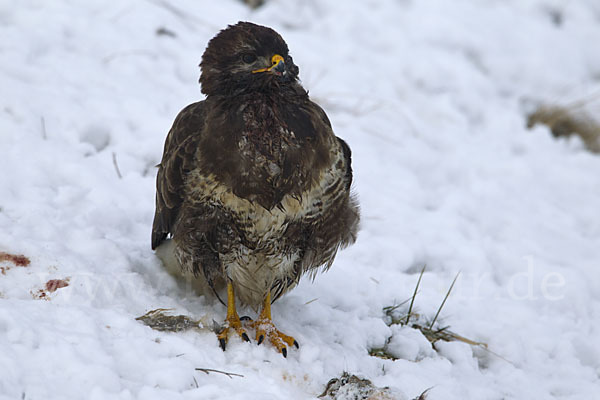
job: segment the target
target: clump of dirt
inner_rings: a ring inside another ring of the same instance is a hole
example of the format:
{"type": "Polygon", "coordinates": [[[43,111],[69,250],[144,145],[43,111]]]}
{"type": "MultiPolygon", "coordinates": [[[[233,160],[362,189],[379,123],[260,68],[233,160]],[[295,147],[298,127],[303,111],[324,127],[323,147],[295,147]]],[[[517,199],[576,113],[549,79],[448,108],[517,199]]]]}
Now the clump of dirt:
{"type": "MultiPolygon", "coordinates": [[[[355,375],[351,375],[346,371],[338,378],[333,378],[328,382],[324,391],[318,398],[334,400],[394,400],[405,399],[404,395],[400,394],[397,390],[393,390],[388,387],[376,387],[369,379],[361,378],[355,375]]],[[[428,389],[412,400],[426,400],[428,389]]]]}
{"type": "Polygon", "coordinates": [[[335,400],[349,399],[356,400],[394,400],[398,398],[393,395],[388,387],[381,388],[375,387],[370,380],[361,378],[355,375],[345,372],[338,378],[334,378],[329,381],[324,391],[319,397],[320,398],[335,400]]]}

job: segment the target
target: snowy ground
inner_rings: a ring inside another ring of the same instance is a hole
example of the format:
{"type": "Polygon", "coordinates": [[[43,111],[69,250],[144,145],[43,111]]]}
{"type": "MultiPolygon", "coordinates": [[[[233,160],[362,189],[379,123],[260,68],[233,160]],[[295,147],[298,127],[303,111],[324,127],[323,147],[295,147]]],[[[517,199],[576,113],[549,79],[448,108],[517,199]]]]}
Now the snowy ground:
{"type": "Polygon", "coordinates": [[[237,1],[72,1],[1,0],[0,5],[0,252],[27,255],[32,263],[22,268],[3,260],[0,278],[0,399],[314,399],[329,380],[346,370],[412,398],[431,386],[430,399],[591,399],[600,397],[600,156],[586,152],[579,140],[554,140],[545,127],[525,130],[526,107],[541,100],[565,104],[600,91],[600,4],[595,0],[493,0],[271,1],[255,12],[237,1]],[[208,322],[225,318],[224,307],[193,295],[164,272],[150,248],[155,173],[167,131],[179,109],[202,98],[197,83],[200,57],[208,40],[220,29],[240,19],[273,26],[287,40],[310,95],[326,109],[336,131],[354,150],[355,187],[362,205],[363,223],[358,243],[340,254],[330,272],[306,282],[273,306],[278,327],[297,338],[302,347],[284,358],[269,347],[232,340],[227,351],[222,353],[212,332],[160,333],[134,320],[149,310],[161,307],[208,322]],[[423,263],[427,268],[416,303],[418,312],[431,319],[456,273],[462,273],[442,313],[442,323],[463,336],[486,343],[499,357],[463,343],[440,343],[436,353],[417,330],[386,326],[381,308],[409,299],[423,263]],[[402,357],[397,362],[369,356],[368,349],[382,346],[393,333],[389,350],[402,357]],[[44,287],[49,279],[68,279],[68,286],[51,292],[44,287]],[[244,375],[237,378],[194,370],[199,366],[244,375]],[[162,26],[174,35],[156,33],[162,26]]]}

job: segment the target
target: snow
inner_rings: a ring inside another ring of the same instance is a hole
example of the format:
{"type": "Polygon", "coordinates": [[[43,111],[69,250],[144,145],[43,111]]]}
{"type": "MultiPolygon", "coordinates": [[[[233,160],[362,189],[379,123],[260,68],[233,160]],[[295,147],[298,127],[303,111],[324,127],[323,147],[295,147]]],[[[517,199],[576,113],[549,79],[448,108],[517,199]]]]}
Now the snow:
{"type": "Polygon", "coordinates": [[[0,143],[3,171],[0,175],[0,251],[30,257],[27,268],[0,261],[7,269],[0,276],[0,399],[312,399],[322,393],[328,381],[347,371],[412,398],[431,387],[429,399],[592,399],[600,394],[600,157],[586,151],[578,139],[555,140],[544,126],[526,130],[526,107],[532,102],[567,104],[600,91],[600,4],[595,0],[492,0],[270,1],[254,12],[238,1],[207,2],[146,0],[72,2],[68,1],[3,0],[0,5],[0,143]],[[296,337],[301,346],[285,359],[271,347],[232,339],[226,352],[220,350],[214,333],[207,330],[172,333],[154,331],[134,318],[160,307],[207,322],[224,320],[225,307],[195,294],[166,273],[150,248],[155,175],[166,134],[178,110],[202,97],[197,83],[200,57],[209,39],[219,30],[242,19],[273,27],[286,39],[311,97],[325,108],[337,133],[352,147],[356,189],[362,206],[362,227],[357,244],[339,254],[331,271],[301,285],[273,306],[274,319],[281,330],[296,337]],[[427,265],[416,301],[417,312],[432,319],[456,273],[462,272],[441,314],[442,324],[470,339],[486,343],[493,353],[459,342],[437,343],[435,352],[416,329],[386,325],[382,308],[410,299],[423,264],[427,265]],[[390,348],[399,361],[369,357],[368,349],[383,346],[391,335],[390,348]],[[39,296],[50,279],[68,279],[69,286],[39,296]],[[208,368],[244,375],[239,377],[194,370],[208,368]],[[161,26],[176,35],[156,35],[161,26]]]}

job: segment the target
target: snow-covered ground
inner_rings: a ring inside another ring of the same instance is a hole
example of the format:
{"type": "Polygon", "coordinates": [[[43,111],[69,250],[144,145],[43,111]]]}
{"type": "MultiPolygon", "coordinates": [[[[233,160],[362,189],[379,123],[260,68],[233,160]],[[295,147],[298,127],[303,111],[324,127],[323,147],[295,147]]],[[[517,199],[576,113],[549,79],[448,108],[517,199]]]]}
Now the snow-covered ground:
{"type": "Polygon", "coordinates": [[[22,268],[4,259],[0,264],[0,399],[312,399],[321,394],[328,380],[346,371],[396,389],[399,397],[412,398],[431,386],[429,399],[596,399],[600,391],[600,157],[585,151],[580,140],[555,140],[543,125],[529,131],[525,128],[527,105],[542,101],[566,104],[600,91],[600,3],[596,0],[446,0],[316,1],[272,0],[254,12],[238,1],[94,0],[78,1],[1,0],[0,9],[0,252],[26,255],[32,262],[22,268]],[[242,19],[273,27],[287,40],[305,86],[328,113],[335,130],[354,150],[355,187],[362,205],[362,228],[357,244],[339,254],[332,269],[312,282],[307,280],[273,307],[274,318],[281,330],[295,336],[302,346],[284,358],[270,347],[233,339],[224,353],[210,330],[169,333],[154,331],[134,319],[149,310],[163,307],[206,322],[224,320],[225,307],[197,296],[166,273],[150,248],[155,175],[167,131],[179,109],[200,99],[198,63],[208,40],[219,30],[242,19]],[[470,339],[487,343],[492,353],[460,342],[438,343],[435,352],[418,330],[385,324],[382,308],[410,298],[423,264],[428,264],[415,305],[419,314],[432,319],[455,274],[462,272],[441,314],[442,324],[470,339]],[[382,346],[393,335],[387,350],[402,357],[395,362],[370,356],[368,349],[382,346]],[[46,282],[61,278],[69,285],[50,292],[46,282]],[[194,368],[210,368],[244,375],[240,377],[198,371],[194,368]]]}

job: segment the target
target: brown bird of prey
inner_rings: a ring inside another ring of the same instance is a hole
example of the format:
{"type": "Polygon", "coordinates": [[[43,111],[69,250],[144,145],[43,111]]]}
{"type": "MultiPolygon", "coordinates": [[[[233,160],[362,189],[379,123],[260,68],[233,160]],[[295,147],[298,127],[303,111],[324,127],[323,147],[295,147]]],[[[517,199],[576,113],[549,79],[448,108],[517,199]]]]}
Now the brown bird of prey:
{"type": "Polygon", "coordinates": [[[359,218],[358,206],[350,191],[352,176],[350,147],[334,134],[329,119],[321,107],[312,101],[298,81],[299,68],[295,65],[281,36],[272,29],[247,22],[240,22],[219,32],[209,43],[202,57],[200,84],[206,99],[188,106],[179,113],[167,137],[157,177],[156,207],[152,235],[152,247],[162,259],[181,274],[202,282],[216,294],[227,292],[227,313],[224,328],[217,336],[224,350],[231,330],[249,342],[246,328],[254,328],[259,345],[265,338],[286,357],[287,346],[298,345],[295,340],[276,329],[271,318],[271,303],[297,285],[301,276],[307,273],[311,276],[330,267],[338,249],[355,242],[359,218]],[[257,320],[242,324],[236,309],[236,299],[260,312],[257,320]]]}

